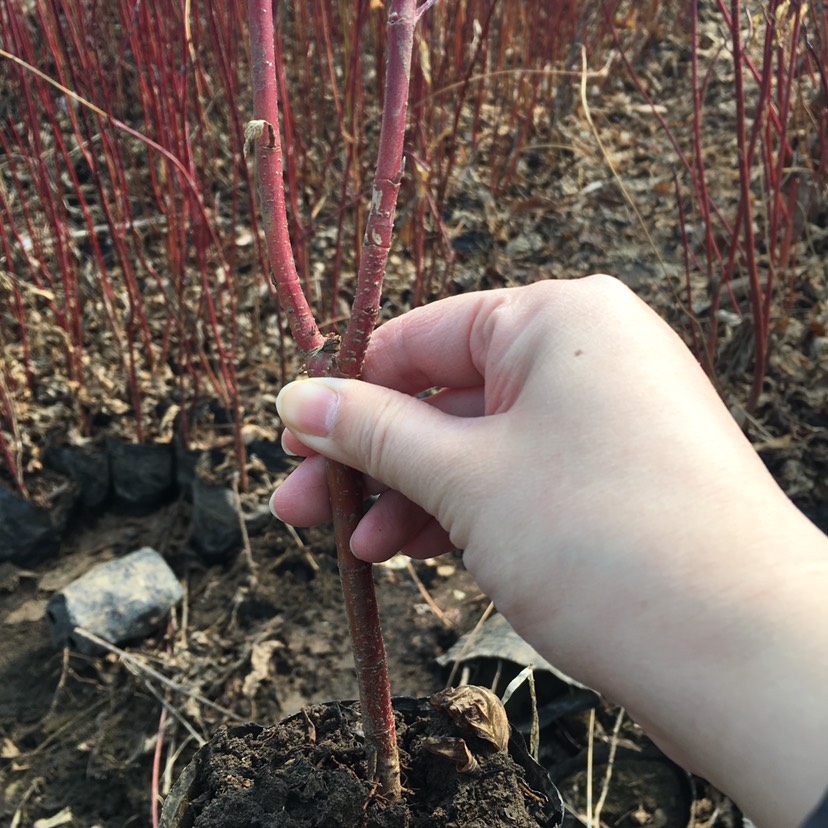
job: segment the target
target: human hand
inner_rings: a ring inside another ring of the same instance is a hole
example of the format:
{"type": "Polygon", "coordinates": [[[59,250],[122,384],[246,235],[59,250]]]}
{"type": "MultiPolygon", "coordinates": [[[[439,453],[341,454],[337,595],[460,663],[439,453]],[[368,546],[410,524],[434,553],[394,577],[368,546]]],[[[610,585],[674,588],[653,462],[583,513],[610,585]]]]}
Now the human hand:
{"type": "Polygon", "coordinates": [[[811,607],[802,582],[812,576],[820,536],[786,500],[740,431],[689,351],[661,319],[615,279],[599,276],[450,298],[392,320],[374,333],[362,382],[322,379],[289,384],[278,397],[287,448],[309,456],[272,497],[273,510],[286,522],[304,526],[329,518],[321,454],[366,472],[368,490],[381,493],[352,538],[356,556],[378,562],[401,550],[418,558],[461,547],[467,567],[519,632],[561,668],[627,706],[674,757],[713,778],[729,773],[727,741],[742,747],[747,724],[724,726],[710,713],[710,730],[699,727],[711,681],[726,683],[716,700],[723,711],[742,710],[748,681],[760,716],[778,706],[766,671],[784,655],[761,649],[779,636],[776,625],[811,607]],[[424,402],[413,396],[434,386],[446,389],[424,402]]]}
{"type": "Polygon", "coordinates": [[[687,349],[665,323],[616,280],[600,276],[572,282],[543,282],[526,288],[467,295],[443,301],[395,319],[375,331],[363,376],[372,384],[318,379],[286,386],[279,398],[287,449],[310,456],[273,496],[272,506],[281,519],[294,525],[310,525],[330,518],[322,453],[368,473],[367,489],[382,494],[362,520],[351,541],[355,555],[375,563],[401,551],[414,557],[432,556],[454,548],[466,549],[466,563],[503,610],[535,607],[527,596],[556,594],[555,582],[590,582],[603,581],[608,601],[630,577],[640,591],[676,532],[740,473],[772,483],[687,349]],[[445,389],[425,402],[412,396],[435,386],[445,389]],[[321,396],[327,388],[336,411],[326,411],[321,396]],[[508,551],[520,545],[518,560],[508,551]]]}

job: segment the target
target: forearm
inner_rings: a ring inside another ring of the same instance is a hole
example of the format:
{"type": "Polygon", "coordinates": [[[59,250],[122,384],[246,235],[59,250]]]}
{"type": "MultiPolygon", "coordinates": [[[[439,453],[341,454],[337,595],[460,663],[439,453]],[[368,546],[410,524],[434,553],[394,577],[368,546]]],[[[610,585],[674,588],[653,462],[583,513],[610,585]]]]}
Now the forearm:
{"type": "Polygon", "coordinates": [[[558,663],[626,707],[640,725],[675,761],[711,781],[732,796],[760,828],[794,828],[802,823],[828,787],[828,540],[780,494],[774,505],[763,503],[754,513],[740,506],[729,523],[720,516],[665,538],[662,556],[673,560],[663,574],[653,570],[642,577],[638,595],[628,582],[618,582],[617,594],[602,596],[590,620],[592,632],[563,646],[555,632],[534,643],[553,661],[560,652],[568,663],[558,663]],[[675,566],[682,559],[695,559],[695,566],[675,566]]]}
{"type": "MultiPolygon", "coordinates": [[[[677,745],[676,758],[730,793],[760,827],[799,826],[828,787],[828,549],[825,539],[803,519],[753,542],[752,556],[766,559],[755,570],[745,569],[742,584],[721,585],[725,594],[732,589],[732,602],[712,600],[711,618],[693,627],[677,657],[666,640],[663,657],[671,660],[661,676],[665,694],[661,704],[641,707],[642,699],[636,695],[642,725],[667,746],[677,745]]],[[[696,610],[701,615],[708,611],[701,593],[696,610]]]]}

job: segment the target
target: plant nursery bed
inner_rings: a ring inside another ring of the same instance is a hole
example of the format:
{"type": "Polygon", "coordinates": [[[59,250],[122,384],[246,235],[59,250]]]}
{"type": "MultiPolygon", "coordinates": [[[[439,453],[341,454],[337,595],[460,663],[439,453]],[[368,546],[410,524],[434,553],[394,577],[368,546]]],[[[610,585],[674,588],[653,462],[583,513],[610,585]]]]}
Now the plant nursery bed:
{"type": "MultiPolygon", "coordinates": [[[[261,511],[293,462],[280,451],[275,395],[303,362],[282,340],[249,218],[235,206],[245,199],[240,127],[224,120],[249,108],[246,85],[237,110],[213,100],[221,72],[175,51],[167,83],[208,94],[196,112],[209,149],[187,163],[220,175],[205,200],[209,216],[226,231],[232,266],[193,261],[203,218],[180,193],[171,167],[134,145],[136,192],[170,185],[171,199],[163,215],[135,216],[126,255],[150,263],[143,282],[165,271],[167,247],[181,256],[181,308],[165,294],[148,325],[157,351],[154,373],[142,376],[147,455],[156,471],[137,473],[133,404],[118,367],[126,358],[103,321],[111,303],[123,316],[140,367],[140,338],[130,310],[144,282],[102,304],[92,253],[117,241],[105,228],[78,254],[78,294],[87,297],[84,351],[72,350],[47,311],[52,291],[21,279],[20,312],[28,307],[38,384],[13,402],[19,426],[10,453],[33,496],[23,498],[7,458],[0,466],[0,508],[15,517],[0,521],[0,820],[16,828],[131,828],[158,824],[164,802],[175,792],[194,826],[543,826],[550,794],[526,764],[477,744],[471,751],[480,766],[474,775],[422,747],[445,724],[427,702],[399,701],[404,796],[401,804],[384,806],[366,776],[358,710],[343,701],[359,695],[330,529],[292,530],[261,511]],[[147,546],[158,551],[183,587],[184,599],[164,627],[95,657],[52,647],[45,618],[48,598],[91,569],[147,546]],[[198,273],[215,281],[230,326],[230,276],[238,282],[239,345],[233,353],[241,406],[235,419],[217,392],[220,350],[202,317],[208,312],[198,273]],[[234,424],[247,442],[249,485],[239,487],[243,513],[257,519],[242,532],[230,463],[234,424]],[[189,453],[173,450],[174,407],[192,402],[189,453]],[[86,389],[66,375],[65,352],[85,368],[86,389]],[[71,436],[81,420],[93,428],[95,449],[71,436]],[[182,211],[196,216],[190,232],[171,223],[182,211]],[[189,385],[191,363],[205,374],[197,395],[189,385]],[[175,343],[167,319],[187,335],[175,343]],[[35,553],[17,551],[34,534],[35,553]]],[[[616,16],[623,30],[648,36],[634,64],[656,104],[650,108],[617,57],[583,77],[583,101],[554,111],[522,84],[511,42],[500,46],[509,107],[474,110],[481,134],[473,153],[462,146],[449,192],[424,240],[411,234],[418,211],[434,209],[419,182],[426,165],[410,154],[380,321],[443,295],[607,272],[619,277],[677,329],[689,345],[718,318],[707,301],[709,279],[698,261],[685,271],[684,232],[699,255],[704,223],[690,206],[691,183],[658,119],[664,116],[691,157],[693,117],[689,36],[684,5],[631,3],[621,8],[662,9],[654,21],[616,16]],[[435,269],[432,289],[414,300],[415,251],[432,245],[451,267],[435,269]],[[512,99],[529,94],[534,112],[523,136],[510,118],[512,99]]],[[[744,274],[736,273],[714,347],[717,389],[781,487],[824,530],[828,529],[828,232],[824,177],[794,211],[803,228],[791,277],[779,274],[765,383],[754,411],[744,408],[751,384],[752,322],[744,274]]],[[[565,801],[564,828],[585,825],[600,801],[600,824],[615,828],[743,828],[742,814],[725,796],[668,761],[625,714],[605,700],[540,722],[538,759],[565,801]]],[[[503,652],[454,675],[436,661],[478,624],[489,604],[455,553],[433,561],[392,561],[374,571],[394,695],[426,700],[451,682],[504,688],[520,668],[503,652]]],[[[705,91],[704,158],[721,214],[734,218],[739,195],[733,120],[733,69],[713,4],[702,4],[701,41],[718,62],[705,91]]],[[[327,165],[351,167],[351,158],[311,146],[308,177],[290,185],[322,271],[341,257],[343,277],[355,270],[355,255],[335,241],[340,206],[370,194],[312,178],[327,165]]],[[[64,178],[43,181],[76,214],[66,176],[71,172],[50,136],[36,152],[4,151],[7,191],[28,194],[35,184],[24,161],[39,155],[64,178]]],[[[25,388],[25,345],[8,319],[1,387],[25,388]]],[[[126,22],[110,58],[133,78],[145,76],[123,45],[149,4],[113,4],[126,22]]],[[[94,183],[96,176],[80,158],[109,143],[111,126],[99,121],[70,156],[94,183]]],[[[86,237],[105,218],[89,182],[90,222],[79,216],[56,238],[86,237]]],[[[351,287],[344,277],[335,295],[320,295],[331,328],[341,322],[351,287]]],[[[556,81],[575,103],[582,78],[575,49],[572,64],[556,81]]],[[[461,87],[425,81],[415,97],[448,101],[461,87]]],[[[141,100],[128,85],[126,110],[113,113],[144,130],[141,100]]],[[[526,687],[507,707],[514,724],[532,723],[526,687]]],[[[82,110],[52,88],[66,135],[82,110]]],[[[537,678],[538,706],[548,709],[565,690],[537,678]]],[[[330,110],[308,95],[295,110],[323,123],[330,110]]],[[[297,90],[312,73],[303,59],[287,63],[288,80],[297,90]]],[[[38,40],[34,54],[50,74],[63,65],[38,40]]],[[[45,3],[18,3],[30,11],[38,39],[45,3]]],[[[40,228],[17,219],[30,245],[40,244],[40,228]]],[[[7,104],[26,99],[9,71],[7,104]]],[[[453,17],[475,4],[436,4],[453,17]]],[[[43,275],[51,272],[56,254],[45,244],[43,275]]],[[[761,238],[756,250],[763,273],[771,270],[761,238]]],[[[282,4],[291,14],[328,4],[282,4]]],[[[751,0],[752,19],[760,26],[765,7],[751,0]]],[[[340,110],[359,113],[363,102],[346,99],[340,110]]],[[[74,39],[62,31],[45,32],[56,44],[74,39]]],[[[193,4],[198,14],[234,4],[193,4]]],[[[244,53],[243,39],[230,32],[228,44],[244,53]]],[[[354,4],[371,16],[383,3],[354,4]]],[[[428,136],[440,154],[447,135],[428,136]]],[[[374,129],[378,113],[369,107],[364,122],[374,129]]],[[[141,81],[149,92],[167,73],[141,81]]],[[[16,130],[36,134],[41,118],[16,130]]],[[[354,63],[342,76],[370,71],[354,63]]],[[[96,51],[78,36],[82,55],[96,51]]],[[[194,47],[183,34],[171,43],[194,47]]]]}

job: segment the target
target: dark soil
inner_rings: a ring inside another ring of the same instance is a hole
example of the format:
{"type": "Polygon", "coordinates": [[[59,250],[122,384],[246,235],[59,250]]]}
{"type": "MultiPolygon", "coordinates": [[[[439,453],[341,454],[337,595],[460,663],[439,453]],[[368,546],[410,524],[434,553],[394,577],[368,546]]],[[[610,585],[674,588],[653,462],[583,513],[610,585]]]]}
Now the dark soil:
{"type": "MultiPolygon", "coordinates": [[[[20,827],[69,808],[76,826],[121,826],[148,819],[153,792],[152,763],[160,728],[162,757],[157,791],[162,798],[192,753],[224,723],[274,723],[310,704],[356,697],[357,690],[332,541],[325,532],[290,533],[276,522],[250,543],[256,571],[254,580],[241,560],[232,567],[206,566],[188,543],[190,504],[178,501],[147,517],[108,514],[82,528],[64,543],[60,557],[28,571],[8,563],[0,565],[0,812],[8,820],[17,812],[20,827]],[[185,604],[168,629],[130,648],[139,668],[114,655],[94,659],[52,649],[44,616],[47,597],[97,564],[121,556],[145,544],[163,553],[186,588],[185,604]],[[141,669],[142,664],[172,679],[179,691],[166,687],[141,669]]],[[[421,696],[443,688],[441,672],[432,659],[475,623],[487,602],[458,561],[438,575],[436,566],[417,565],[422,579],[445,614],[443,623],[428,609],[407,570],[378,567],[376,580],[396,693],[421,696]]]]}
{"type": "MultiPolygon", "coordinates": [[[[162,822],[163,828],[217,828],[230,825],[259,826],[263,828],[309,828],[313,826],[383,828],[438,828],[446,826],[534,828],[540,825],[559,826],[563,809],[556,791],[547,799],[539,766],[532,767],[527,752],[500,753],[479,738],[459,732],[445,715],[433,709],[426,699],[396,701],[399,740],[403,770],[404,795],[400,802],[388,803],[375,794],[376,786],[366,779],[364,744],[359,715],[352,704],[336,703],[308,708],[274,727],[221,728],[211,743],[195,756],[195,777],[186,788],[190,806],[182,818],[162,822]],[[446,738],[464,738],[479,766],[463,774],[449,759],[435,755],[426,748],[427,741],[446,738]]],[[[164,817],[173,809],[166,805],[164,817]]]]}
{"type": "MultiPolygon", "coordinates": [[[[332,542],[326,531],[301,531],[295,536],[277,522],[251,541],[255,579],[241,557],[230,566],[206,566],[188,543],[190,504],[177,501],[146,517],[107,515],[75,531],[58,558],[28,570],[4,563],[0,574],[0,815],[22,828],[59,815],[81,828],[148,825],[153,798],[160,804],[196,750],[224,726],[271,725],[287,717],[297,738],[307,732],[303,707],[356,696],[357,691],[332,542]],[[52,649],[43,613],[48,596],[95,565],[144,545],[161,550],[186,588],[185,604],[168,629],[126,648],[135,664],[116,654],[95,658],[52,649]],[[175,690],[156,679],[159,673],[173,681],[175,690]]],[[[603,704],[591,724],[589,711],[544,717],[568,691],[555,680],[539,675],[537,681],[542,720],[539,757],[575,814],[585,812],[589,731],[593,731],[592,771],[596,797],[611,765],[612,779],[602,816],[608,826],[650,825],[729,828],[740,824],[737,810],[709,786],[685,773],[659,753],[628,718],[614,735],[618,711],[603,704]],[[618,745],[611,763],[608,746],[618,745]]],[[[449,675],[434,660],[475,625],[488,604],[456,555],[438,561],[376,567],[376,579],[394,692],[421,698],[443,688],[449,675]],[[430,595],[429,607],[412,576],[412,571],[430,595]]],[[[521,667],[496,659],[473,665],[454,680],[494,686],[500,692],[521,667]]],[[[519,692],[507,707],[515,723],[529,720],[527,693],[519,692]]],[[[429,787],[407,763],[404,786],[414,792],[429,787]]],[[[437,779],[452,771],[448,760],[431,757],[437,779]]],[[[358,783],[361,805],[372,802],[370,787],[358,783]]],[[[345,757],[338,746],[331,754],[347,768],[345,757]]],[[[578,824],[574,816],[567,816],[566,826],[578,824]]],[[[489,806],[500,800],[487,792],[489,806]]]]}

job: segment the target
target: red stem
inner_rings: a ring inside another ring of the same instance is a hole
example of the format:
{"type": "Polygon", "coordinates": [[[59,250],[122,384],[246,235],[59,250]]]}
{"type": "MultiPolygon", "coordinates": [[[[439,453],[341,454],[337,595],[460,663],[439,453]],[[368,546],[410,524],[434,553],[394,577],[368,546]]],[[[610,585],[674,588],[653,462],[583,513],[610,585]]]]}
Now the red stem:
{"type": "Polygon", "coordinates": [[[301,219],[299,199],[300,186],[297,175],[295,128],[295,122],[287,95],[287,80],[285,74],[284,52],[281,42],[281,35],[277,31],[275,45],[275,62],[277,83],[282,102],[282,128],[284,133],[283,150],[287,161],[288,195],[291,211],[291,224],[288,229],[294,241],[298,263],[298,271],[306,296],[310,296],[310,272],[308,258],[308,246],[301,219]]]}
{"type": "MultiPolygon", "coordinates": [[[[740,199],[743,206],[741,213],[745,241],[744,248],[747,273],[750,283],[750,298],[754,328],[754,371],[753,382],[747,404],[748,411],[754,410],[761,392],[765,370],[767,339],[763,315],[763,294],[755,254],[755,242],[753,226],[753,213],[751,205],[750,178],[753,140],[749,145],[746,132],[745,94],[743,76],[743,52],[740,28],[741,15],[740,0],[732,0],[731,8],[732,24],[731,29],[734,69],[738,162],[740,186],[740,199]]],[[[758,110],[763,106],[766,95],[767,79],[763,77],[758,110]]]]}
{"type": "Polygon", "coordinates": [[[326,343],[318,328],[298,276],[289,237],[284,190],[283,157],[279,132],[278,91],[275,64],[273,13],[270,2],[266,0],[248,0],[248,12],[250,27],[250,46],[254,93],[254,112],[256,120],[264,122],[261,135],[255,140],[256,157],[263,224],[273,276],[280,301],[287,314],[291,329],[299,347],[307,355],[319,349],[326,343]]]}
{"type": "Polygon", "coordinates": [[[368,342],[378,315],[382,284],[391,242],[396,205],[402,174],[402,159],[407,111],[410,69],[416,13],[416,0],[392,0],[388,18],[388,61],[377,167],[364,237],[356,292],[350,321],[343,339],[337,363],[337,374],[346,377],[356,377],[360,375],[368,342]]]}
{"type": "Polygon", "coordinates": [[[387,660],[378,611],[372,565],[354,557],[350,550],[350,539],[365,510],[362,474],[339,463],[328,462],[326,472],[329,495],[331,501],[339,571],[350,632],[366,740],[371,754],[369,758],[369,774],[378,780],[381,794],[389,800],[399,799],[401,794],[399,758],[387,660]]]}
{"type": "MultiPolygon", "coordinates": [[[[327,342],[319,331],[301,287],[291,249],[284,199],[272,9],[265,0],[249,0],[251,59],[254,83],[254,110],[258,127],[248,137],[255,142],[264,225],[273,272],[281,300],[286,307],[296,341],[307,356],[308,370],[312,375],[329,374],[358,378],[377,316],[401,179],[414,26],[416,22],[416,0],[391,0],[388,18],[388,61],[377,168],[366,226],[352,315],[337,356],[335,347],[323,347],[327,342]]],[[[350,538],[363,513],[364,494],[361,474],[337,463],[328,463],[327,476],[344,598],[351,635],[366,738],[372,757],[371,776],[376,775],[381,795],[392,801],[401,796],[399,761],[387,663],[379,619],[371,565],[356,559],[350,551],[350,538]]]]}
{"type": "MultiPolygon", "coordinates": [[[[716,341],[718,320],[717,313],[721,293],[719,284],[714,290],[714,257],[721,267],[721,257],[714,237],[710,205],[711,201],[707,184],[707,177],[703,151],[702,128],[703,95],[704,89],[699,78],[699,67],[698,4],[693,2],[691,13],[691,37],[692,41],[691,66],[693,97],[692,157],[694,166],[693,185],[704,232],[705,270],[711,298],[710,329],[709,339],[703,345],[697,334],[697,327],[695,317],[691,326],[696,353],[702,360],[705,370],[711,377],[715,375],[713,351],[716,341]]],[[[687,271],[687,306],[693,311],[692,290],[688,267],[687,271]]],[[[684,238],[684,251],[689,252],[689,240],[684,238]]],[[[685,219],[680,216],[683,237],[685,233],[685,219]]],[[[677,193],[680,212],[681,208],[680,197],[677,193]]]]}
{"type": "MultiPolygon", "coordinates": [[[[376,321],[391,238],[401,177],[416,7],[416,0],[392,0],[388,18],[388,61],[377,167],[363,244],[356,292],[350,320],[333,370],[341,376],[356,378],[360,376],[368,342],[376,321]]],[[[350,539],[363,513],[363,485],[360,473],[330,461],[327,466],[328,489],[332,507],[338,559],[351,635],[367,740],[375,756],[375,770],[382,795],[393,800],[401,796],[399,759],[386,656],[377,609],[371,565],[355,558],[350,550],[350,539]]]]}

